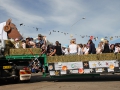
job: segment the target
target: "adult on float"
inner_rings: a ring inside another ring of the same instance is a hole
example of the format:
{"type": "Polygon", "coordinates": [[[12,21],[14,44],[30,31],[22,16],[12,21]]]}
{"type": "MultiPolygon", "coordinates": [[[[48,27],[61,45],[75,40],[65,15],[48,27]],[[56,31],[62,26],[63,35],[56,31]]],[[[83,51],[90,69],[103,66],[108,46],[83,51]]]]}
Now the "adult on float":
{"type": "Polygon", "coordinates": [[[62,50],[61,45],[58,40],[57,42],[56,40],[55,44],[56,44],[54,48],[54,52],[49,56],[55,55],[54,54],[58,56],[61,55],[62,55],[62,50]]]}
{"type": "Polygon", "coordinates": [[[69,49],[69,53],[72,54],[77,54],[77,51],[78,47],[76,43],[75,44],[75,40],[71,40],[70,42],[69,49]]]}
{"type": "Polygon", "coordinates": [[[95,45],[91,39],[88,41],[89,46],[89,50],[88,53],[91,54],[96,54],[96,50],[95,45]]]}

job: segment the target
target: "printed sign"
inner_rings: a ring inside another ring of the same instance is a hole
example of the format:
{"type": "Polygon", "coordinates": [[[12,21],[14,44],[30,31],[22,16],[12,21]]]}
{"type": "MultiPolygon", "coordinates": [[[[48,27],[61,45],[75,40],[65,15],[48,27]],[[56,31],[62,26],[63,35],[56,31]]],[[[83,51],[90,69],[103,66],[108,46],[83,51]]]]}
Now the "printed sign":
{"type": "Polygon", "coordinates": [[[87,74],[91,72],[91,69],[84,69],[84,73],[88,73],[87,74]]]}
{"type": "Polygon", "coordinates": [[[67,71],[63,70],[61,70],[61,74],[67,74],[67,71]]]}
{"type": "Polygon", "coordinates": [[[100,68],[105,67],[113,67],[111,66],[115,67],[119,67],[118,62],[115,60],[111,60],[107,61],[89,61],[89,67],[92,68],[99,68],[102,67],[100,68]]]}
{"type": "Polygon", "coordinates": [[[49,72],[51,76],[54,76],[55,75],[55,71],[51,71],[49,72]]]}
{"type": "Polygon", "coordinates": [[[62,70],[62,67],[65,66],[66,66],[68,70],[72,69],[76,69],[83,68],[83,63],[81,62],[61,62],[61,64],[55,63],[55,70],[62,70]]]}

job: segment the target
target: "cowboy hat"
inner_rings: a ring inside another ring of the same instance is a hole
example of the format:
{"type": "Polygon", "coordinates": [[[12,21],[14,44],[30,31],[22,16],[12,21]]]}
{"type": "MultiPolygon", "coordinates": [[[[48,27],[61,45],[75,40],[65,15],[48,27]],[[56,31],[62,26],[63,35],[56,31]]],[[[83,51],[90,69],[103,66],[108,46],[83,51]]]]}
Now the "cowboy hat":
{"type": "Polygon", "coordinates": [[[42,34],[38,34],[38,37],[42,37],[42,34]]]}

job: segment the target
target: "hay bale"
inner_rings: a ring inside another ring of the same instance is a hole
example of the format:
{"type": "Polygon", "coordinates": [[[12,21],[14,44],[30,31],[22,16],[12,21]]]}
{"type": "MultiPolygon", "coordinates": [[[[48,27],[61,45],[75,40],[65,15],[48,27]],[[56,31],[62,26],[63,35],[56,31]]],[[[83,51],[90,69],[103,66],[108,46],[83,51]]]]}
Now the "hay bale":
{"type": "Polygon", "coordinates": [[[81,61],[90,61],[95,60],[93,61],[98,60],[98,55],[96,54],[89,54],[87,55],[81,55],[80,58],[81,56],[81,61]]]}
{"type": "Polygon", "coordinates": [[[116,60],[117,58],[117,56],[113,53],[103,53],[98,55],[100,61],[101,60],[116,60]]]}
{"type": "Polygon", "coordinates": [[[47,56],[47,59],[48,63],[62,62],[71,62],[80,61],[80,56],[78,55],[63,55],[61,56],[47,56]]]}
{"type": "Polygon", "coordinates": [[[29,54],[27,55],[32,54],[40,54],[41,53],[41,49],[39,48],[26,48],[25,50],[25,54],[29,54]]]}
{"type": "Polygon", "coordinates": [[[4,56],[9,55],[11,47],[12,48],[14,48],[14,44],[9,40],[5,40],[5,50],[4,55],[6,55],[4,56]]]}
{"type": "Polygon", "coordinates": [[[34,54],[32,55],[39,54],[40,54],[41,50],[40,48],[28,48],[24,49],[21,48],[17,49],[10,49],[10,55],[31,55],[34,54]]]}
{"type": "Polygon", "coordinates": [[[117,60],[120,60],[120,53],[116,54],[117,58],[117,60]]]}

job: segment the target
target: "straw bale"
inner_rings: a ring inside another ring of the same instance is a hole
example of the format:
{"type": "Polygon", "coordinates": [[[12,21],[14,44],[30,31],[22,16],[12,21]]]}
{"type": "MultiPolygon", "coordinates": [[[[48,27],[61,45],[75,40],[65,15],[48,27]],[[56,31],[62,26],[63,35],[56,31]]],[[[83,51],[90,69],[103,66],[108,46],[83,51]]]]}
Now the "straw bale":
{"type": "Polygon", "coordinates": [[[116,60],[117,58],[117,56],[113,53],[104,53],[97,55],[99,56],[99,60],[116,60]]]}
{"type": "Polygon", "coordinates": [[[86,55],[81,55],[80,58],[81,56],[81,61],[89,61],[93,60],[95,60],[93,61],[98,60],[98,55],[96,54],[90,54],[86,55]]]}
{"type": "Polygon", "coordinates": [[[21,48],[17,49],[10,49],[10,55],[31,55],[34,54],[32,55],[36,54],[40,54],[41,50],[40,48],[28,48],[24,49],[21,48]]]}

